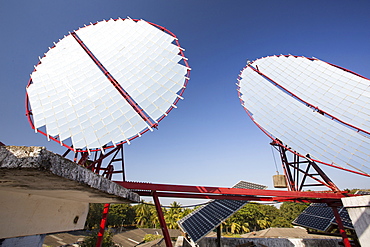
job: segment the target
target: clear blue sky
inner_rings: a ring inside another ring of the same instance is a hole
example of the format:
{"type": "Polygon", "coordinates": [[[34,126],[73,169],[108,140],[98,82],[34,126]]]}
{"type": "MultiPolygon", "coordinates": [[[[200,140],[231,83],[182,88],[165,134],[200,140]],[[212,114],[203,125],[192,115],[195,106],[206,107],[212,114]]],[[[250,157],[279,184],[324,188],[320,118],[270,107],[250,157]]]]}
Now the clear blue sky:
{"type": "MultiPolygon", "coordinates": [[[[184,100],[161,122],[157,131],[145,134],[125,147],[127,179],[133,181],[230,187],[240,180],[244,180],[267,185],[271,190],[276,167],[268,139],[251,121],[240,105],[236,90],[236,78],[248,59],[253,60],[266,55],[287,54],[313,56],[351,70],[370,78],[370,2],[365,0],[351,1],[294,1],[277,1],[273,0],[257,1],[202,1],[198,0],[176,1],[165,0],[153,1],[138,0],[134,1],[118,0],[111,1],[77,0],[54,1],[50,0],[18,1],[0,0],[0,103],[1,119],[0,140],[8,145],[46,146],[50,150],[61,154],[65,151],[56,143],[47,141],[43,135],[33,133],[26,119],[24,106],[25,88],[34,66],[52,44],[71,31],[86,24],[104,19],[130,16],[135,19],[143,19],[165,27],[177,35],[192,68],[191,79],[184,94],[184,100]]],[[[340,188],[369,188],[369,179],[341,171],[324,167],[325,171],[340,188]]],[[[280,163],[276,154],[276,161],[281,172],[280,163]]]]}

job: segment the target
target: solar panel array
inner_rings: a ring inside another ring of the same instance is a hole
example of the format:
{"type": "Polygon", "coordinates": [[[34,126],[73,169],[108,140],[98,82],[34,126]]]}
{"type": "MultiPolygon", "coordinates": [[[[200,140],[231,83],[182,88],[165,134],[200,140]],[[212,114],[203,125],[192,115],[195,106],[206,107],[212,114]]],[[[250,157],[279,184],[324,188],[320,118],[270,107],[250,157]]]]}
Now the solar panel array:
{"type": "MultiPolygon", "coordinates": [[[[198,242],[205,236],[212,231],[241,208],[247,203],[247,201],[227,200],[212,200],[206,205],[198,208],[188,215],[182,219],[177,222],[182,231],[186,232],[192,241],[196,243],[198,242]]],[[[266,189],[267,186],[257,184],[243,181],[241,181],[232,188],[257,189],[266,189]]]]}
{"type": "MultiPolygon", "coordinates": [[[[292,222],[293,224],[321,231],[327,231],[333,224],[335,225],[337,224],[331,207],[328,207],[326,203],[313,203],[308,207],[292,222]]],[[[342,207],[338,207],[338,212],[341,218],[343,224],[345,228],[354,229],[350,218],[346,209],[342,207]]]]}
{"type": "Polygon", "coordinates": [[[87,26],[78,30],[62,39],[42,57],[31,76],[32,83],[27,86],[28,99],[32,110],[33,123],[36,130],[46,125],[46,134],[57,138],[62,142],[70,137],[74,148],[79,149],[93,149],[100,148],[109,143],[115,145],[124,141],[128,142],[132,137],[139,136],[144,132],[152,127],[134,108],[135,104],[142,109],[144,115],[148,116],[154,123],[167,114],[169,109],[176,107],[173,102],[182,97],[178,94],[185,86],[186,76],[189,68],[179,63],[184,57],[178,54],[182,48],[173,43],[177,38],[142,20],[120,19],[116,20],[111,19],[87,26]],[[135,103],[131,104],[120,94],[119,89],[112,84],[107,75],[106,71],[119,85],[135,103]],[[106,70],[96,65],[100,63],[106,70]],[[78,42],[81,41],[88,51],[78,42]],[[91,59],[90,54],[97,59],[91,59]]]}
{"type": "Polygon", "coordinates": [[[369,132],[370,105],[369,80],[319,60],[293,56],[272,56],[260,59],[248,64],[241,73],[238,85],[242,104],[251,114],[254,121],[261,126],[274,138],[278,138],[284,143],[303,155],[309,154],[314,159],[330,164],[335,164],[351,170],[355,169],[363,173],[370,174],[370,168],[366,165],[370,157],[370,142],[369,136],[365,131],[369,132]],[[326,116],[323,111],[343,121],[343,124],[326,116]],[[322,111],[313,109],[307,105],[316,106],[322,111]]]}

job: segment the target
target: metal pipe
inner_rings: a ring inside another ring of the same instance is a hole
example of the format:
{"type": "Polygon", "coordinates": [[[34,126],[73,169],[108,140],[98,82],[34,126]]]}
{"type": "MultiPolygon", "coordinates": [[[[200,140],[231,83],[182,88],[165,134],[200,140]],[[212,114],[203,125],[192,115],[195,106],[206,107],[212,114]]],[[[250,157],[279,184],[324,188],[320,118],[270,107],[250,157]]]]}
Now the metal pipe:
{"type": "Polygon", "coordinates": [[[167,247],[172,247],[172,243],[171,240],[167,227],[162,210],[156,191],[153,191],[152,194],[155,205],[157,212],[159,220],[163,235],[164,235],[164,239],[167,247]]]}

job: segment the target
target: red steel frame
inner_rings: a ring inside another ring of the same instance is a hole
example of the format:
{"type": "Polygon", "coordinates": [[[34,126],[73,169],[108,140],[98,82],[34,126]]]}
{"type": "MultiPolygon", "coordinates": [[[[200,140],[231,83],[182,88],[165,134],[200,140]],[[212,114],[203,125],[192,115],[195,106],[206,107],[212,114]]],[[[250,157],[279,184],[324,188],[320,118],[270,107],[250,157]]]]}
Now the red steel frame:
{"type": "MultiPolygon", "coordinates": [[[[149,126],[156,128],[159,122],[173,110],[180,99],[178,96],[176,99],[166,112],[159,119],[155,121],[151,120],[148,116],[125,91],[119,84],[89,50],[78,37],[74,31],[71,34],[86,52],[95,63],[99,67],[109,80],[116,88],[120,93],[128,102],[138,114],[142,117],[144,121],[148,122],[149,126]]],[[[183,58],[184,63],[187,68],[187,72],[184,83],[183,88],[177,93],[181,98],[187,86],[190,76],[190,67],[186,57],[185,56],[184,51],[181,47],[176,35],[167,29],[159,25],[150,22],[146,22],[156,27],[174,37],[176,45],[179,47],[179,53],[183,58]]],[[[89,152],[88,150],[82,149],[75,149],[59,140],[58,141],[58,137],[54,137],[49,135],[43,131],[37,129],[36,131],[44,135],[50,139],[75,152],[89,152]]],[[[32,118],[32,111],[30,108],[27,91],[26,93],[25,101],[26,115],[30,125],[32,129],[35,129],[32,118]]],[[[116,145],[121,145],[138,137],[147,132],[150,128],[147,128],[142,131],[136,135],[128,139],[128,141],[123,141],[116,145]]],[[[30,78],[27,87],[29,87],[32,83],[32,78],[30,78]]],[[[115,146],[107,146],[102,149],[109,149],[115,147],[115,146]]],[[[100,149],[89,150],[92,152],[99,151],[100,149]]],[[[95,26],[98,22],[90,24],[95,26]]],[[[131,19],[134,21],[140,21],[137,19],[131,19]]],[[[37,66],[33,70],[36,71],[37,66]]],[[[83,27],[84,28],[90,26],[90,25],[83,27]]],[[[55,45],[54,46],[49,49],[53,49],[55,45]]],[[[41,63],[41,61],[37,64],[38,65],[41,63]]],[[[115,19],[116,21],[120,19],[115,19]]]]}
{"type": "MultiPolygon", "coordinates": [[[[207,199],[227,199],[234,200],[257,201],[267,201],[282,202],[287,201],[313,203],[327,203],[333,210],[338,226],[341,235],[342,235],[344,246],[351,247],[348,237],[345,232],[343,224],[337,210],[337,207],[342,206],[341,198],[356,195],[350,195],[345,191],[323,192],[312,192],[290,191],[267,190],[247,189],[230,188],[210,187],[199,186],[179,185],[157,184],[133,182],[126,182],[114,181],[118,184],[137,193],[141,196],[153,196],[156,206],[162,229],[166,228],[161,209],[160,209],[158,197],[188,198],[207,199]]],[[[166,247],[172,247],[168,234],[166,242],[166,247]]],[[[167,229],[163,231],[166,240],[167,229]]]]}
{"type": "MultiPolygon", "coordinates": [[[[271,202],[283,202],[285,201],[311,203],[326,203],[335,210],[337,206],[342,206],[341,198],[354,195],[350,195],[345,191],[341,191],[338,189],[333,189],[333,192],[303,192],[297,189],[291,189],[291,191],[263,190],[214,187],[158,184],[134,182],[125,182],[124,167],[123,144],[104,154],[99,152],[94,153],[94,161],[89,164],[88,153],[74,153],[74,161],[98,174],[102,175],[108,179],[112,179],[113,174],[119,173],[123,173],[122,181],[113,181],[116,183],[135,192],[141,196],[152,196],[154,201],[165,242],[167,247],[172,247],[172,242],[164,218],[159,199],[159,197],[185,198],[206,199],[224,199],[237,200],[271,202]],[[112,162],[121,162],[122,166],[121,170],[115,171],[112,162]],[[112,157],[106,167],[102,167],[102,161],[112,154],[112,157]],[[119,153],[121,157],[116,158],[119,153]]],[[[104,234],[105,227],[109,210],[109,204],[105,204],[97,240],[96,246],[100,247],[102,243],[104,234]]],[[[345,243],[349,242],[347,238],[340,218],[336,217],[339,229],[345,243]]],[[[71,150],[67,150],[63,156],[66,156],[71,150]]]]}
{"type": "Polygon", "coordinates": [[[121,181],[113,181],[125,188],[133,190],[140,195],[144,196],[148,196],[151,192],[156,191],[158,196],[163,197],[189,198],[206,199],[228,199],[252,201],[271,201],[282,202],[287,201],[310,202],[322,202],[329,203],[340,202],[340,199],[346,197],[355,195],[348,194],[348,191],[330,192],[304,191],[306,192],[298,191],[265,190],[217,187],[203,186],[177,185],[161,184],[121,181]]]}
{"type": "MultiPolygon", "coordinates": [[[[286,179],[287,181],[289,191],[301,191],[304,186],[325,186],[331,189],[335,193],[342,193],[339,189],[321,169],[315,162],[311,161],[308,157],[302,161],[301,161],[299,156],[294,154],[294,161],[289,163],[286,153],[288,149],[282,145],[282,143],[278,140],[276,140],[270,144],[273,145],[278,146],[286,179]],[[318,183],[316,184],[306,184],[306,178],[309,177],[318,183]],[[303,164],[306,165],[306,169],[304,171],[299,167],[303,164]],[[302,172],[303,176],[300,180],[299,174],[302,172]],[[313,169],[315,173],[310,173],[310,169],[313,169]]],[[[337,209],[338,203],[326,202],[328,206],[332,208],[338,227],[339,231],[341,235],[345,246],[351,246],[347,235],[341,219],[337,209]]]]}
{"type": "Polygon", "coordinates": [[[321,186],[325,186],[329,188],[335,192],[339,192],[340,190],[321,169],[317,164],[310,159],[309,155],[306,156],[305,159],[293,153],[293,161],[289,161],[287,153],[288,148],[282,144],[280,140],[276,139],[270,144],[278,147],[283,168],[285,175],[287,181],[288,189],[292,191],[302,191],[303,187],[321,186]],[[306,184],[306,178],[310,178],[316,182],[315,184],[306,184]],[[299,177],[301,173],[304,176],[299,177]],[[306,166],[304,170],[302,166],[306,166]]]}

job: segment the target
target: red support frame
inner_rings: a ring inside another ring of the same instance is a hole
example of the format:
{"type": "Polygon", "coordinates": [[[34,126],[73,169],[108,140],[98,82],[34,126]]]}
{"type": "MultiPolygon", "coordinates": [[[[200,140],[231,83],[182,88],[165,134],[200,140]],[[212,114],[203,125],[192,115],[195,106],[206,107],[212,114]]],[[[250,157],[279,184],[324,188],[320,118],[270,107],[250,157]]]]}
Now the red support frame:
{"type": "Polygon", "coordinates": [[[155,191],[154,191],[150,194],[152,194],[159,220],[162,231],[165,241],[167,247],[172,247],[172,244],[169,232],[168,231],[167,226],[165,221],[164,216],[160,203],[157,192],[155,191]]]}
{"type": "Polygon", "coordinates": [[[240,200],[244,199],[250,201],[295,201],[305,200],[307,202],[315,201],[316,202],[320,199],[335,202],[340,202],[340,199],[346,197],[355,195],[349,195],[347,191],[333,192],[326,192],[306,191],[308,192],[295,191],[265,190],[232,188],[201,186],[179,185],[160,184],[146,183],[113,181],[125,188],[133,190],[139,194],[154,191],[159,195],[163,196],[167,195],[173,197],[189,195],[187,198],[206,198],[211,195],[219,195],[217,199],[235,199],[238,195],[240,200]]]}
{"type": "Polygon", "coordinates": [[[304,158],[293,153],[293,161],[289,161],[287,153],[289,149],[285,146],[276,138],[271,144],[272,146],[276,146],[278,149],[282,163],[283,168],[287,182],[289,190],[294,191],[302,191],[303,187],[320,186],[325,186],[335,192],[340,192],[340,190],[322,170],[316,163],[311,160],[309,154],[304,158]],[[306,184],[306,178],[310,178],[318,183],[315,184],[306,184]],[[306,166],[307,167],[303,170],[302,166],[306,166]],[[299,175],[302,174],[302,177],[299,175]]]}
{"type": "Polygon", "coordinates": [[[351,245],[347,235],[340,216],[338,212],[338,210],[336,206],[329,205],[332,209],[337,223],[338,225],[339,233],[341,234],[343,241],[345,247],[351,247],[351,245]]]}
{"type": "Polygon", "coordinates": [[[102,218],[100,225],[99,231],[97,237],[96,247],[101,247],[103,242],[105,229],[106,224],[109,211],[110,204],[105,204],[104,207],[103,211],[102,218]]]}
{"type": "MultiPolygon", "coordinates": [[[[163,214],[160,207],[158,197],[186,198],[207,199],[227,199],[234,200],[257,201],[267,201],[282,202],[287,201],[313,203],[326,203],[332,207],[345,246],[350,247],[349,241],[344,229],[342,222],[337,210],[337,207],[342,206],[341,198],[352,196],[345,191],[321,192],[282,191],[274,190],[241,189],[235,188],[208,187],[202,186],[177,185],[131,182],[127,182],[113,181],[128,189],[130,189],[142,196],[153,196],[161,225],[163,231],[165,224],[163,214]]],[[[170,240],[166,240],[166,247],[172,247],[170,240]]],[[[164,233],[166,235],[165,230],[164,233]]]]}

